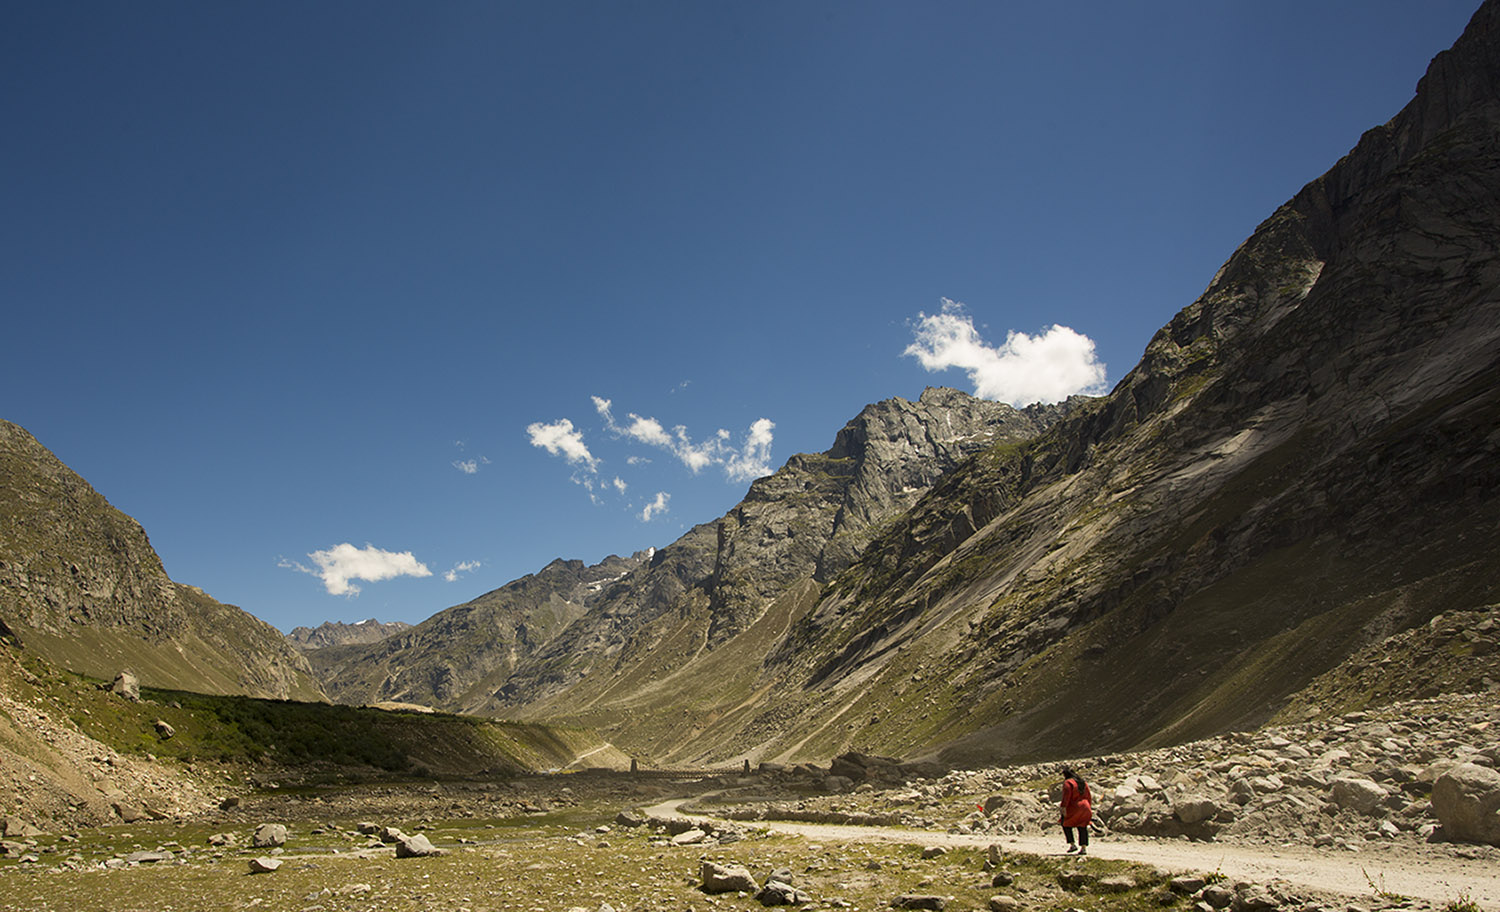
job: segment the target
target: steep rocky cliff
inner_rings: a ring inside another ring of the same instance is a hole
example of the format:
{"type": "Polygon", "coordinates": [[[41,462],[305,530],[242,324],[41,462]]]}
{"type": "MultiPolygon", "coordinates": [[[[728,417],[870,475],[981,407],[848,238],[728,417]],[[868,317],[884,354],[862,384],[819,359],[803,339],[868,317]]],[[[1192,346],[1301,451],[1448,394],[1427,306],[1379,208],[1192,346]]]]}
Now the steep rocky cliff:
{"type": "MultiPolygon", "coordinates": [[[[818,711],[780,722],[781,709],[718,740],[755,753],[830,753],[853,744],[887,751],[946,744],[953,760],[1095,751],[1180,739],[1264,721],[1311,682],[1363,649],[1452,608],[1492,611],[1500,595],[1493,557],[1500,542],[1500,50],[1500,6],[1487,2],[1454,48],[1435,59],[1410,105],[1264,222],[1223,267],[1203,295],[1153,338],[1142,361],[1107,398],[1082,406],[1041,437],[1019,447],[994,447],[947,478],[831,585],[765,665],[761,679],[799,682],[786,693],[818,711]]],[[[1460,687],[1492,687],[1481,674],[1465,675],[1458,655],[1460,687]]]]}
{"type": "MultiPolygon", "coordinates": [[[[1374,693],[1327,689],[1327,677],[1448,609],[1494,615],[1500,587],[1500,251],[1500,5],[1487,2],[1453,49],[1435,58],[1412,103],[1267,219],[1222,267],[1205,292],[1155,335],[1138,366],[1104,399],[1076,401],[1054,424],[995,439],[955,466],[938,457],[915,482],[886,483],[928,457],[848,428],[826,455],[795,458],[720,522],[696,528],[514,673],[499,694],[498,709],[574,718],[612,730],[617,743],[672,762],[826,757],[851,748],[903,755],[938,752],[955,761],[1086,753],[1174,741],[1265,721],[1277,712],[1314,714],[1377,698],[1374,693]],[[1340,706],[1297,697],[1319,682],[1340,706]]],[[[1425,677],[1449,689],[1496,687],[1463,650],[1421,653],[1446,664],[1425,677]]],[[[1377,699],[1401,699],[1427,687],[1418,673],[1377,699]]],[[[890,437],[911,442],[939,423],[923,419],[890,437]]]]}
{"type": "Polygon", "coordinates": [[[235,607],[221,604],[200,590],[170,581],[139,523],[119,511],[21,427],[0,420],[0,624],[25,646],[64,668],[106,679],[127,668],[148,685],[206,692],[315,699],[322,697],[306,661],[288,647],[275,629],[235,607]]]}

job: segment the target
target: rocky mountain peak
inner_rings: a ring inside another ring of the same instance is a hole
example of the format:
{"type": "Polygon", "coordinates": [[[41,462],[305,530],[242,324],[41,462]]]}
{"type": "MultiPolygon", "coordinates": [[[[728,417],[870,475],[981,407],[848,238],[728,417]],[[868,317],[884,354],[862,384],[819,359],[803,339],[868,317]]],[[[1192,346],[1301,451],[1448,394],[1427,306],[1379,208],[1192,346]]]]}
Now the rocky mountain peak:
{"type": "Polygon", "coordinates": [[[285,635],[286,641],[295,648],[303,650],[312,650],[341,645],[374,643],[394,634],[410,629],[411,625],[401,621],[383,622],[372,618],[351,624],[342,622],[325,622],[315,628],[303,626],[296,627],[285,635]]]}

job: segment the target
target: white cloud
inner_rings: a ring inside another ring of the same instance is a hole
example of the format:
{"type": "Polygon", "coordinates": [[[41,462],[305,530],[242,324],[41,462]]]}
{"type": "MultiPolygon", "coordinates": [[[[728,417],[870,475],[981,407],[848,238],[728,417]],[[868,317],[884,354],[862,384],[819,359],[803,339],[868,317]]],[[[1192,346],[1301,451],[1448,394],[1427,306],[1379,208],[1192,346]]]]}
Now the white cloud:
{"type": "Polygon", "coordinates": [[[1055,324],[1037,337],[1016,331],[1009,332],[1004,344],[995,348],[983,342],[961,304],[945,298],[939,314],[920,313],[914,341],[902,354],[916,357],[928,372],[957,367],[966,371],[978,397],[1007,402],[1017,407],[1036,402],[1059,402],[1076,393],[1104,393],[1105,365],[1097,360],[1094,341],[1070,328],[1055,324]]]}
{"type": "Polygon", "coordinates": [[[752,424],[744,448],[738,452],[731,452],[725,462],[726,473],[731,480],[740,481],[748,481],[771,474],[770,455],[773,438],[774,423],[765,418],[761,418],[752,424]]]}
{"type": "Polygon", "coordinates": [[[646,506],[641,513],[641,520],[648,523],[654,516],[667,512],[670,495],[664,492],[658,492],[655,497],[654,501],[646,506]]]}
{"type": "Polygon", "coordinates": [[[369,544],[361,550],[348,543],[343,543],[326,550],[308,553],[317,569],[310,568],[295,561],[281,559],[277,565],[321,577],[329,594],[353,596],[358,595],[362,589],[350,581],[355,579],[373,582],[403,576],[423,577],[432,576],[431,571],[410,552],[388,552],[369,544]]]}
{"type": "MultiPolygon", "coordinates": [[[[617,423],[612,411],[612,400],[593,395],[592,400],[607,429],[617,437],[624,437],[669,451],[686,467],[695,474],[710,466],[717,465],[724,467],[727,478],[735,481],[746,480],[770,473],[769,462],[773,423],[764,417],[752,424],[744,450],[733,449],[730,431],[720,429],[709,439],[695,444],[684,425],[675,425],[669,433],[659,419],[628,413],[625,425],[617,423]]],[[[627,461],[632,465],[650,461],[633,455],[627,461]]]]}
{"type": "Polygon", "coordinates": [[[615,488],[620,494],[624,494],[626,491],[628,486],[618,475],[613,479],[612,483],[615,488]]]}
{"type": "Polygon", "coordinates": [[[470,459],[468,460],[457,460],[453,461],[452,465],[465,474],[477,474],[478,470],[478,460],[470,459]]]}
{"type": "Polygon", "coordinates": [[[561,455],[571,464],[586,466],[591,471],[597,470],[598,462],[583,441],[581,431],[576,431],[570,420],[564,418],[550,424],[533,423],[528,426],[527,432],[533,446],[544,448],[553,455],[561,455]]]}
{"type": "Polygon", "coordinates": [[[454,566],[443,574],[445,580],[449,582],[454,582],[462,575],[477,569],[483,564],[478,561],[466,561],[456,563],[454,566]]]}

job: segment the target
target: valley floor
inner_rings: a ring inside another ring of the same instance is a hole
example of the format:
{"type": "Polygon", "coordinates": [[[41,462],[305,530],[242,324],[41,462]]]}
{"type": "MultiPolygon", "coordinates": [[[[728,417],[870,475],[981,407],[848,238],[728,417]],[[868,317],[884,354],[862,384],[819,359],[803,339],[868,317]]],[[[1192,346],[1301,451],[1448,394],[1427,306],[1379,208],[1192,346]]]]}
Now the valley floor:
{"type": "Polygon", "coordinates": [[[705,894],[702,864],[742,865],[763,885],[773,870],[792,880],[813,910],[876,910],[907,902],[957,910],[1195,910],[1334,912],[1429,909],[1438,912],[1500,911],[1500,847],[1445,841],[1427,795],[1434,777],[1457,762],[1493,767],[1500,758],[1500,699],[1493,693],[1440,698],[1155,750],[1069,760],[1090,777],[1099,813],[1089,858],[1064,855],[1049,791],[1056,783],[1056,763],[956,771],[934,778],[899,781],[875,758],[867,758],[868,779],[857,783],[858,762],[708,778],[664,774],[584,773],[509,780],[247,789],[217,808],[177,818],[54,833],[32,831],[0,841],[0,911],[287,909],[308,912],[423,912],[720,910],[761,908],[749,893],[705,894]],[[424,835],[445,854],[401,860],[375,824],[424,835]],[[284,845],[252,847],[252,834],[266,822],[287,826],[284,845]],[[1195,801],[1202,815],[1189,834],[1173,810],[1195,801]],[[249,864],[259,857],[281,862],[278,871],[250,876],[249,864]],[[1002,881],[984,863],[998,845],[1002,881]]]}

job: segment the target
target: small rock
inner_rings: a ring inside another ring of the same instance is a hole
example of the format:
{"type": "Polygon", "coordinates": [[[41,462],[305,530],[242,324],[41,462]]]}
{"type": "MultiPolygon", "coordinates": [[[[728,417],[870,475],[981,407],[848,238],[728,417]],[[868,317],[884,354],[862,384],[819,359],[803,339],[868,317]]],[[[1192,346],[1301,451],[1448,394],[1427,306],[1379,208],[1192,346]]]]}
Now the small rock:
{"type": "Polygon", "coordinates": [[[1012,896],[1006,895],[997,895],[989,898],[987,905],[991,912],[1018,912],[1024,907],[1020,900],[1012,896]]]}
{"type": "Polygon", "coordinates": [[[1175,894],[1190,895],[1196,893],[1207,885],[1206,879],[1199,875],[1188,874],[1175,877],[1169,882],[1169,887],[1175,894]]]}
{"type": "Polygon", "coordinates": [[[1108,893],[1123,893],[1136,889],[1138,885],[1134,878],[1127,875],[1114,875],[1100,878],[1095,885],[1098,890],[1108,893]]]}
{"type": "Polygon", "coordinates": [[[921,857],[924,859],[933,859],[947,854],[949,850],[945,846],[933,845],[922,848],[921,857]]]}
{"type": "Polygon", "coordinates": [[[701,843],[706,839],[708,834],[701,829],[693,828],[672,837],[671,844],[675,846],[680,846],[695,845],[701,843]]]}
{"type": "Polygon", "coordinates": [[[262,873],[268,873],[276,871],[283,863],[281,860],[268,857],[259,857],[251,859],[248,863],[249,869],[251,874],[262,873]]]}
{"type": "Polygon", "coordinates": [[[929,912],[942,912],[946,905],[946,898],[940,895],[926,894],[903,894],[892,900],[891,906],[898,909],[921,910],[929,910],[929,912]]]}
{"type": "Polygon", "coordinates": [[[755,894],[755,899],[765,906],[798,905],[804,905],[812,902],[812,896],[783,881],[773,879],[755,894]]]}

